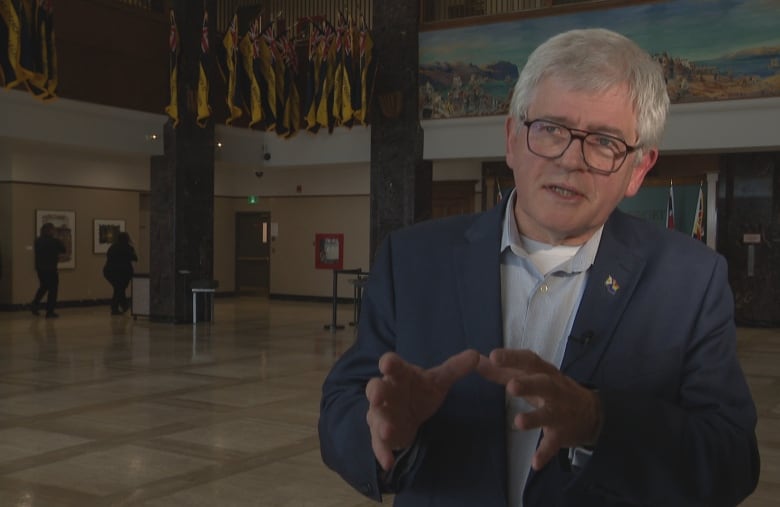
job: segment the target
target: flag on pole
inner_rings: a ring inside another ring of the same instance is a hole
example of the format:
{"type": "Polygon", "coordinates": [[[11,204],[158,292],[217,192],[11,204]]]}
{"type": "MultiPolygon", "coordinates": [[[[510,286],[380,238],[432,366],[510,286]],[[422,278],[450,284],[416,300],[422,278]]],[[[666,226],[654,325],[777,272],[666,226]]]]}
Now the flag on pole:
{"type": "Polygon", "coordinates": [[[196,122],[199,127],[205,127],[211,114],[211,108],[209,104],[209,86],[207,70],[209,47],[208,22],[208,12],[204,10],[201,40],[201,50],[199,66],[199,75],[197,97],[197,115],[196,122]]]}
{"type": "Polygon", "coordinates": [[[703,208],[704,204],[703,191],[702,187],[700,184],[696,209],[692,231],[691,236],[698,240],[703,241],[704,235],[704,212],[703,208]]]}
{"type": "Polygon", "coordinates": [[[237,28],[238,23],[237,16],[235,12],[229,27],[223,39],[223,46],[225,50],[225,65],[227,69],[227,96],[228,116],[225,121],[226,125],[230,125],[233,121],[242,115],[242,111],[239,105],[240,101],[237,92],[238,52],[239,46],[237,28]]]}
{"type": "Polygon", "coordinates": [[[668,202],[667,211],[667,220],[666,224],[668,229],[675,229],[674,206],[673,185],[670,179],[670,185],[668,202]]]}
{"type": "Polygon", "coordinates": [[[19,65],[20,53],[21,24],[16,4],[11,0],[0,0],[0,85],[8,88],[12,88],[23,82],[23,77],[17,74],[17,69],[19,65]]]}
{"type": "Polygon", "coordinates": [[[258,66],[255,62],[259,59],[260,55],[259,45],[260,31],[259,19],[255,18],[250,24],[247,32],[239,44],[239,51],[242,57],[244,74],[249,87],[249,99],[250,120],[248,126],[250,127],[263,120],[261,90],[255,70],[258,66]]]}
{"type": "Polygon", "coordinates": [[[174,129],[179,124],[178,99],[177,70],[178,65],[179,45],[179,37],[176,24],[174,11],[171,7],[170,12],[169,53],[170,93],[170,101],[169,105],[165,107],[165,111],[169,116],[173,122],[174,129]]]}

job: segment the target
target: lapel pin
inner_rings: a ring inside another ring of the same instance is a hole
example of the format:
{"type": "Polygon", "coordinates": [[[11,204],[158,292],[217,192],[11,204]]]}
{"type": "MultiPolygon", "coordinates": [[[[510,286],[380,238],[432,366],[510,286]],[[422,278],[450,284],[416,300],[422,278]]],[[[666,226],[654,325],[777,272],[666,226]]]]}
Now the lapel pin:
{"type": "Polygon", "coordinates": [[[607,290],[610,294],[615,295],[620,287],[616,279],[610,274],[605,281],[605,286],[607,290]]]}

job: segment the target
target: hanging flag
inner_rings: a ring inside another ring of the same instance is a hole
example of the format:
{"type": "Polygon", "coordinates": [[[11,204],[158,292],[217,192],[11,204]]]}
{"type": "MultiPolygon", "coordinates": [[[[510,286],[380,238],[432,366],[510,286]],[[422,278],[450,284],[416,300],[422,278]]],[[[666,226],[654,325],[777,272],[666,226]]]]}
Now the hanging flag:
{"type": "Polygon", "coordinates": [[[35,0],[31,6],[32,10],[30,18],[30,40],[31,56],[30,58],[31,66],[29,78],[27,84],[28,88],[37,98],[44,99],[48,98],[49,65],[48,61],[49,46],[47,34],[49,30],[47,26],[49,22],[48,15],[47,4],[50,4],[49,0],[35,0]]]}
{"type": "Polygon", "coordinates": [[[260,19],[261,35],[259,47],[260,58],[259,59],[261,76],[258,80],[261,90],[261,96],[263,111],[263,125],[267,131],[275,130],[277,120],[282,115],[277,113],[277,96],[276,79],[277,59],[279,58],[276,51],[275,36],[275,22],[271,22],[268,26],[262,29],[262,19],[260,19]]]}
{"type": "Polygon", "coordinates": [[[261,90],[255,72],[255,62],[259,57],[259,47],[258,38],[260,37],[259,30],[259,22],[256,18],[250,24],[248,31],[242,39],[239,45],[243,65],[242,66],[249,88],[249,103],[250,115],[249,128],[262,121],[261,90]]]}
{"type": "Polygon", "coordinates": [[[19,33],[19,57],[16,68],[17,77],[29,88],[29,81],[35,72],[35,40],[32,33],[33,23],[33,14],[32,6],[28,1],[22,0],[14,0],[15,8],[19,21],[20,32],[19,33]]]}
{"type": "Polygon", "coordinates": [[[359,39],[359,75],[357,78],[360,101],[359,107],[356,107],[355,113],[355,117],[357,121],[363,124],[368,124],[368,110],[371,98],[371,92],[373,88],[373,82],[374,68],[372,55],[373,51],[373,40],[364,17],[361,16],[359,39]]]}
{"type": "Polygon", "coordinates": [[[334,81],[336,65],[336,38],[335,29],[326,19],[323,23],[321,45],[323,57],[320,75],[321,82],[321,97],[318,104],[316,116],[317,122],[320,126],[328,129],[329,133],[332,133],[336,122],[332,112],[334,101],[334,81]]]}
{"type": "Polygon", "coordinates": [[[319,130],[319,126],[316,121],[316,111],[318,99],[320,79],[319,80],[320,66],[322,56],[318,50],[319,40],[319,29],[313,19],[308,19],[309,36],[308,39],[308,60],[306,88],[303,105],[304,119],[303,123],[305,128],[314,133],[319,130]]]}
{"type": "Polygon", "coordinates": [[[243,114],[239,105],[240,100],[237,91],[237,80],[238,50],[239,46],[237,28],[237,13],[234,13],[231,23],[223,39],[223,46],[226,52],[225,57],[225,66],[227,70],[226,83],[227,81],[227,94],[226,99],[228,107],[228,116],[225,121],[228,126],[243,114]]]}
{"type": "Polygon", "coordinates": [[[354,115],[354,108],[352,102],[353,95],[352,88],[354,80],[353,48],[354,40],[354,33],[353,20],[350,14],[346,21],[346,27],[343,33],[343,40],[342,45],[343,51],[342,55],[343,61],[343,73],[340,90],[341,96],[341,112],[342,124],[351,127],[353,123],[354,115]]]}
{"type": "Polygon", "coordinates": [[[300,129],[301,121],[301,112],[300,95],[297,84],[297,75],[298,63],[294,45],[287,28],[286,25],[277,38],[282,57],[283,67],[283,88],[284,104],[282,121],[277,123],[277,132],[287,137],[291,137],[300,129]],[[280,124],[282,128],[280,133],[280,124]]]}
{"type": "Polygon", "coordinates": [[[4,44],[0,44],[0,54],[0,85],[9,88],[13,88],[22,82],[21,77],[17,75],[17,69],[19,64],[21,28],[18,12],[17,13],[15,2],[11,0],[0,0],[0,41],[7,41],[7,47],[3,48],[4,44]]]}
{"type": "Polygon", "coordinates": [[[343,123],[343,80],[345,79],[344,34],[346,30],[346,21],[342,12],[339,9],[339,13],[335,28],[335,38],[334,42],[335,48],[335,55],[333,77],[333,100],[331,108],[331,113],[337,127],[343,123]]]}
{"type": "Polygon", "coordinates": [[[704,235],[704,205],[703,190],[701,184],[699,190],[693,226],[691,236],[698,240],[703,241],[704,235]]]}
{"type": "Polygon", "coordinates": [[[49,0],[42,0],[43,10],[43,15],[45,23],[45,29],[44,38],[47,50],[46,57],[44,61],[47,68],[47,80],[45,86],[48,98],[56,97],[56,91],[58,83],[58,71],[56,41],[53,16],[53,1],[49,0]]]}
{"type": "Polygon", "coordinates": [[[169,49],[169,69],[170,91],[170,101],[169,105],[165,107],[165,111],[169,116],[173,122],[174,129],[179,124],[178,97],[177,73],[179,50],[179,37],[176,25],[175,17],[173,8],[169,10],[170,16],[169,49]]]}
{"type": "Polygon", "coordinates": [[[668,202],[667,211],[667,229],[675,229],[674,206],[673,185],[670,179],[670,186],[668,202]]]}
{"type": "Polygon", "coordinates": [[[201,40],[201,49],[199,67],[199,75],[197,97],[197,113],[196,122],[199,127],[205,127],[211,114],[211,108],[209,104],[209,85],[207,72],[208,64],[209,45],[208,34],[208,12],[204,10],[201,40]]]}

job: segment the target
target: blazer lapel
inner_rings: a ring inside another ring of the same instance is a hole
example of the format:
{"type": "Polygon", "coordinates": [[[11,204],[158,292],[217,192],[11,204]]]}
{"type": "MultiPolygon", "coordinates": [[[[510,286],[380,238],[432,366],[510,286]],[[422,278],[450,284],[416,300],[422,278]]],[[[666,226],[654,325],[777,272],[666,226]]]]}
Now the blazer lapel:
{"type": "Polygon", "coordinates": [[[471,347],[486,355],[495,348],[503,346],[503,328],[502,323],[499,254],[503,213],[505,201],[492,210],[480,216],[465,234],[465,242],[453,250],[457,292],[466,338],[471,347]]]}
{"type": "Polygon", "coordinates": [[[630,231],[624,230],[618,233],[620,216],[613,215],[613,219],[609,220],[605,226],[597,255],[588,275],[588,279],[567,346],[561,368],[564,373],[582,382],[590,380],[613,336],[614,329],[631,297],[646,262],[644,258],[636,254],[637,249],[629,247],[625,242],[631,235],[630,231]]]}

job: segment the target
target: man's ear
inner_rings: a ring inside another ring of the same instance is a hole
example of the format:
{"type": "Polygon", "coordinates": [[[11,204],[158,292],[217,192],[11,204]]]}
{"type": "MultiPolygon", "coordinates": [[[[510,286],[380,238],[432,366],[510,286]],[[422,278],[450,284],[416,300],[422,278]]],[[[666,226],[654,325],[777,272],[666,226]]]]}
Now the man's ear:
{"type": "Polygon", "coordinates": [[[643,150],[642,160],[632,169],[632,173],[627,187],[625,193],[625,197],[633,197],[640,189],[644,179],[647,174],[657,162],[659,153],[657,148],[651,148],[653,149],[643,150]]]}

